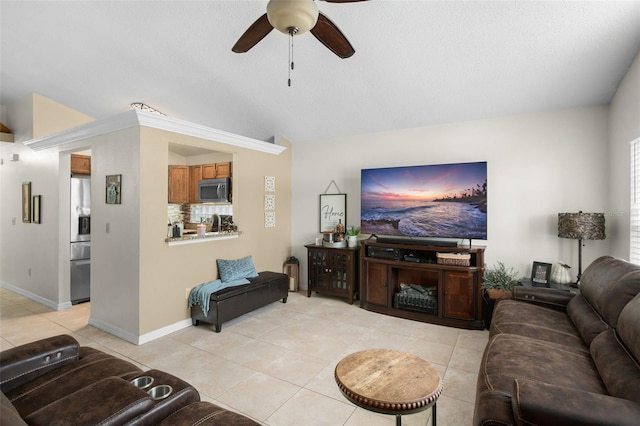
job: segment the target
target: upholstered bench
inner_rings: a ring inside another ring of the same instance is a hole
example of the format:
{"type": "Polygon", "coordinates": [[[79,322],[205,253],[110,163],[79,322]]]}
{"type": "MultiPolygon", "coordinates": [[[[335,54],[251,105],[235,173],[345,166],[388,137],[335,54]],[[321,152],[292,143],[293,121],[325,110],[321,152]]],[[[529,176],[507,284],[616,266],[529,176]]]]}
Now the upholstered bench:
{"type": "Polygon", "coordinates": [[[200,305],[191,306],[192,325],[196,326],[201,322],[213,324],[216,332],[220,332],[223,323],[281,299],[283,304],[287,301],[289,286],[288,277],[285,273],[270,272],[258,272],[258,277],[246,279],[251,283],[225,288],[211,294],[208,314],[205,315],[200,305]]]}

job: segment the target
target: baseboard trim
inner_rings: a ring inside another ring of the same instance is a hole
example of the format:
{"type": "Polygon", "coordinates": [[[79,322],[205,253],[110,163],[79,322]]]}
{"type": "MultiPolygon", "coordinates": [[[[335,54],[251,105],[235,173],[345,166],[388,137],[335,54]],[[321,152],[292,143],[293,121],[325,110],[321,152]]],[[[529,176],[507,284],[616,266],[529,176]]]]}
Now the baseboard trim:
{"type": "Polygon", "coordinates": [[[91,316],[88,324],[107,332],[132,344],[141,345],[165,336],[192,325],[192,323],[190,319],[183,320],[139,336],[122,329],[111,324],[97,319],[91,316]]]}
{"type": "Polygon", "coordinates": [[[59,311],[71,308],[72,304],[70,301],[62,303],[57,303],[48,299],[42,297],[21,288],[5,282],[0,281],[0,287],[4,288],[29,299],[33,301],[43,305],[49,308],[54,310],[59,311]]]}

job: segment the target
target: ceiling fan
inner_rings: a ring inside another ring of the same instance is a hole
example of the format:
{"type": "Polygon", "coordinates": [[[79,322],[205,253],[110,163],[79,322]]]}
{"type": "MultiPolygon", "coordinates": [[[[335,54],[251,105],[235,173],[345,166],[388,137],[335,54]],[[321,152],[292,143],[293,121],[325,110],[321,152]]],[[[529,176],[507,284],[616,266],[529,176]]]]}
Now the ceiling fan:
{"type": "MultiPolygon", "coordinates": [[[[309,31],[326,47],[339,57],[344,59],[352,56],[356,52],[345,36],[329,18],[318,10],[314,0],[270,0],[267,6],[267,12],[255,21],[244,33],[233,46],[232,51],[238,53],[247,52],[266,36],[274,28],[291,37],[309,31]]],[[[341,3],[358,2],[367,0],[322,0],[333,3],[341,3]]]]}

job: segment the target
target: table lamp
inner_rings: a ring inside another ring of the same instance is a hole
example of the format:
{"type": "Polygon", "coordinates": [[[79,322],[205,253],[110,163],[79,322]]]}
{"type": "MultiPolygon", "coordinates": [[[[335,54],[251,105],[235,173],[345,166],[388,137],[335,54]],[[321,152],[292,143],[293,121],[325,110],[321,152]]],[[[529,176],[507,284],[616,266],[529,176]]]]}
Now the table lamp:
{"type": "Polygon", "coordinates": [[[582,252],[583,240],[600,240],[605,239],[605,222],[604,213],[584,213],[581,211],[577,213],[558,213],[558,237],[563,238],[578,239],[579,253],[579,262],[577,280],[576,284],[579,284],[582,273],[582,252]]]}

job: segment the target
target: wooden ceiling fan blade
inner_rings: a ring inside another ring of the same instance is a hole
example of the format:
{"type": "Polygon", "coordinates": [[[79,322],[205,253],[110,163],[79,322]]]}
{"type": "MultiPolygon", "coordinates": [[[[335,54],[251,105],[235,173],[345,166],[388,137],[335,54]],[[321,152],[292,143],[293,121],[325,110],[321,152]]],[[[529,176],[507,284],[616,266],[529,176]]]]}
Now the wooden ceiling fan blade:
{"type": "Polygon", "coordinates": [[[327,16],[320,12],[318,18],[316,25],[310,31],[317,39],[336,55],[344,59],[352,56],[355,52],[353,47],[344,35],[332,21],[327,16]]]}
{"type": "Polygon", "coordinates": [[[245,31],[232,48],[232,51],[236,53],[245,53],[253,47],[265,37],[273,28],[269,21],[266,13],[259,18],[245,31]]]}

